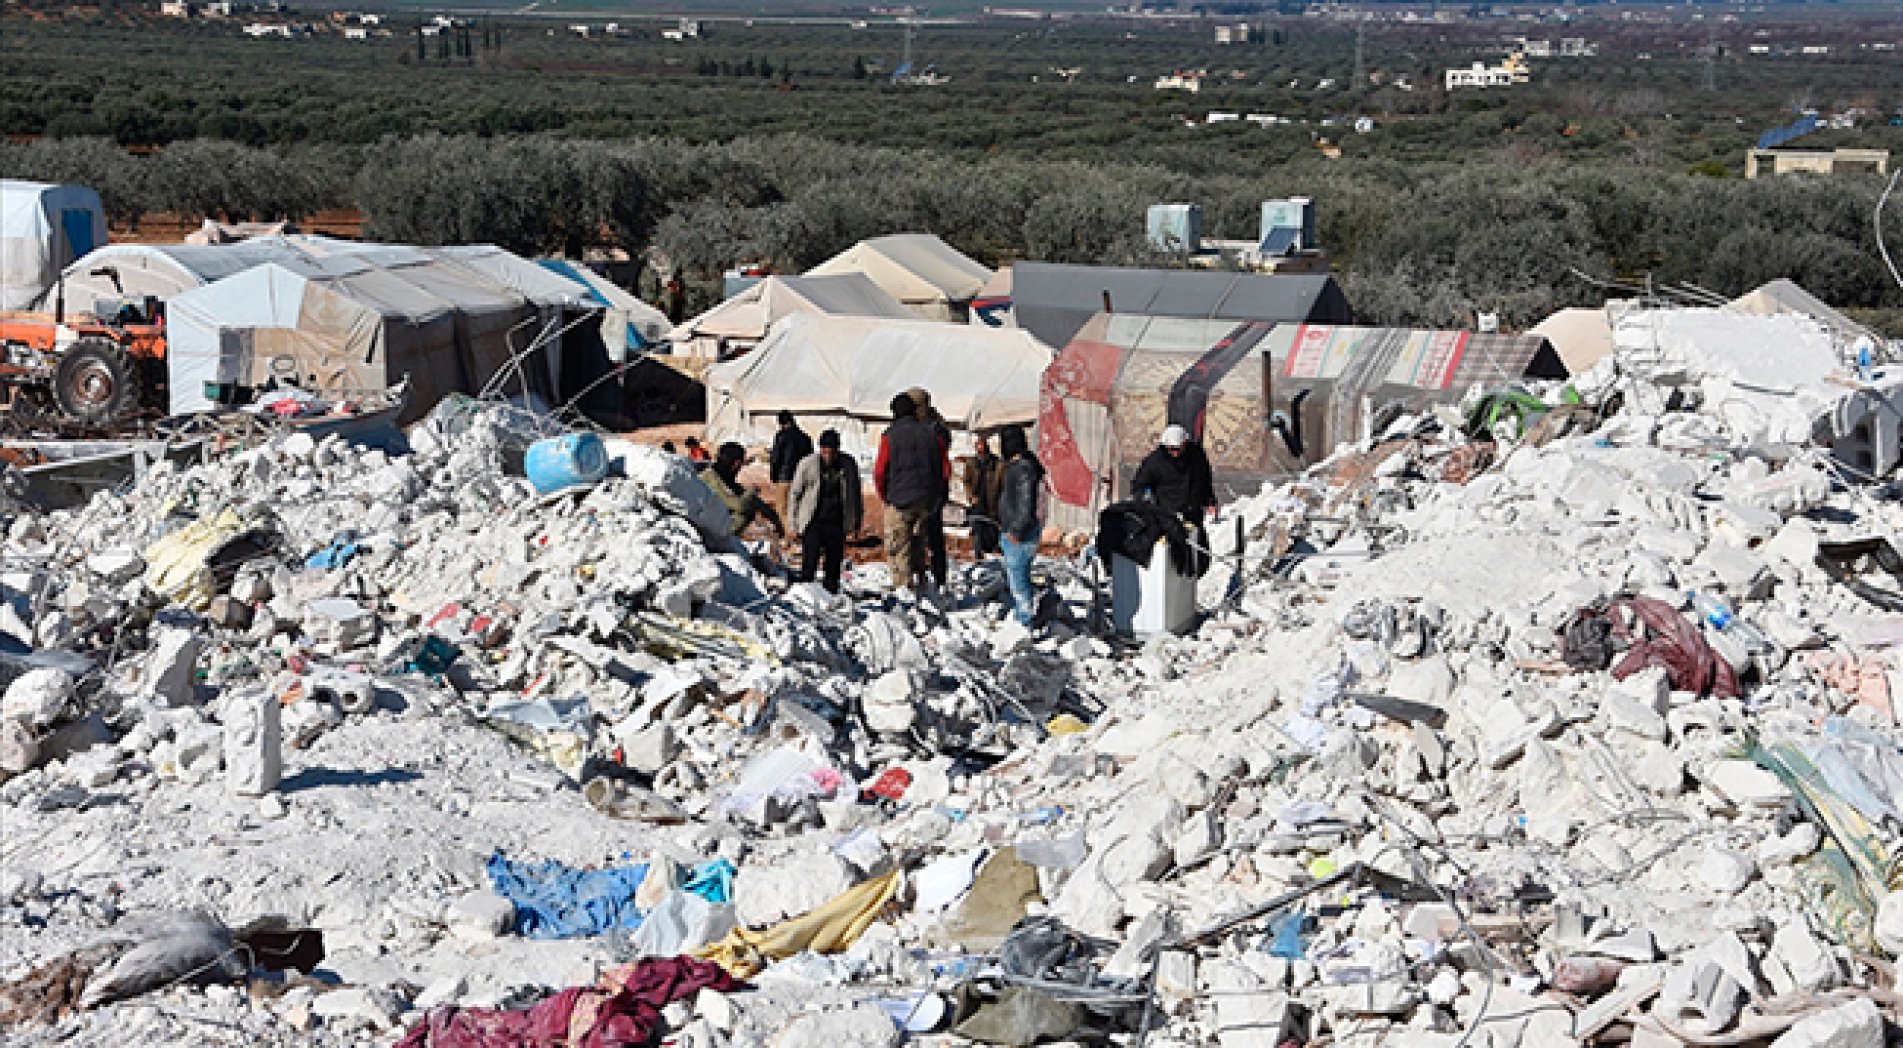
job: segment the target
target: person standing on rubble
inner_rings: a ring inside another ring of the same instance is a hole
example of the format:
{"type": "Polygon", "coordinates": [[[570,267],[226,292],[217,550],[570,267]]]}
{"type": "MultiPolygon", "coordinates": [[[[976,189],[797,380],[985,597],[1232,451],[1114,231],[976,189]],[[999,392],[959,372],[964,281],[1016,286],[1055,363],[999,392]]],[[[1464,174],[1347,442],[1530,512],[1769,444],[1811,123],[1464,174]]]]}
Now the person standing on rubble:
{"type": "Polygon", "coordinates": [[[929,423],[919,417],[917,402],[906,393],[898,393],[889,403],[894,419],[881,438],[874,465],[874,486],[885,505],[883,522],[886,553],[896,591],[908,595],[916,577],[923,575],[927,520],[943,503],[952,471],[947,449],[929,423]]]}
{"type": "Polygon", "coordinates": [[[691,462],[704,464],[711,461],[711,457],[697,437],[690,436],[684,439],[685,455],[691,462]]]}
{"type": "Polygon", "coordinates": [[[825,590],[838,594],[847,537],[859,534],[863,523],[863,504],[860,475],[855,458],[840,451],[840,437],[836,430],[826,429],[819,438],[817,453],[806,456],[796,468],[789,489],[787,518],[801,542],[800,582],[811,582],[822,565],[825,590]]]}
{"type": "Polygon", "coordinates": [[[999,494],[1004,472],[1004,462],[991,452],[988,440],[982,435],[976,437],[974,454],[963,461],[962,481],[967,498],[973,554],[976,559],[999,551],[997,516],[999,494]]]}
{"type": "Polygon", "coordinates": [[[999,495],[998,512],[1002,557],[1016,620],[1027,629],[1034,623],[1038,597],[1029,574],[1042,537],[1043,517],[1041,502],[1044,486],[1044,468],[1030,449],[1023,427],[1014,424],[1006,427],[999,434],[1000,455],[1005,461],[999,495]]]}
{"type": "Polygon", "coordinates": [[[1130,496],[1133,500],[1150,501],[1165,511],[1179,515],[1191,528],[1199,528],[1207,516],[1213,515],[1217,505],[1210,463],[1200,444],[1191,440],[1189,431],[1181,425],[1173,424],[1165,428],[1159,439],[1159,446],[1144,459],[1132,479],[1130,496]]]}
{"type": "Polygon", "coordinates": [[[769,452],[769,479],[773,486],[775,506],[790,516],[788,492],[795,473],[801,463],[813,453],[813,443],[807,433],[799,427],[792,411],[782,409],[778,414],[778,428],[769,452]]]}
{"type": "MultiPolygon", "coordinates": [[[[948,578],[948,561],[943,523],[943,509],[949,498],[949,477],[936,505],[927,519],[925,537],[927,566],[932,584],[942,589],[948,578]]],[[[929,392],[921,387],[912,387],[905,392],[914,402],[918,409],[918,416],[931,427],[948,457],[951,444],[950,433],[941,416],[932,405],[929,392]]]]}
{"type": "Polygon", "coordinates": [[[746,460],[746,453],[743,446],[735,442],[727,442],[721,446],[712,463],[702,468],[698,475],[727,508],[730,515],[730,534],[740,537],[757,517],[764,517],[770,525],[776,538],[784,536],[784,527],[778,512],[754,489],[743,486],[738,479],[746,460]]]}

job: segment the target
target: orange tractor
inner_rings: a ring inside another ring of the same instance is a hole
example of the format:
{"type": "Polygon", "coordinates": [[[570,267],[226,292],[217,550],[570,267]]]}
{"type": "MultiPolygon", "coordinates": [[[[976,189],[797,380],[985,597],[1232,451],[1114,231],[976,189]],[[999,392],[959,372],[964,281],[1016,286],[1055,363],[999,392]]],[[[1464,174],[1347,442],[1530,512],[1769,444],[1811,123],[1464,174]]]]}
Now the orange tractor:
{"type": "MultiPolygon", "coordinates": [[[[57,421],[88,429],[107,429],[125,422],[145,408],[164,409],[166,337],[162,303],[153,297],[98,300],[91,316],[66,317],[61,293],[53,314],[0,311],[0,389],[4,389],[7,413],[17,419],[57,421]]],[[[95,275],[112,276],[117,287],[117,274],[106,269],[95,275]]]]}

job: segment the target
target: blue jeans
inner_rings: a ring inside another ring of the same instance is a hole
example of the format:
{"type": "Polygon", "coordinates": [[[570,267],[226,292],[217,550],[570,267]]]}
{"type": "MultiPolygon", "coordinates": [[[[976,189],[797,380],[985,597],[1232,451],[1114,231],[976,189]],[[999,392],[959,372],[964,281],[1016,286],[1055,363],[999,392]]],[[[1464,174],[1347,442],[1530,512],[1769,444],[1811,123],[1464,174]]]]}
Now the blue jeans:
{"type": "Polygon", "coordinates": [[[1036,612],[1036,594],[1032,583],[1030,571],[1037,549],[1036,542],[1019,542],[1009,535],[1001,535],[1001,549],[1006,578],[1014,606],[1014,615],[1018,622],[1028,628],[1032,623],[1036,612]]]}

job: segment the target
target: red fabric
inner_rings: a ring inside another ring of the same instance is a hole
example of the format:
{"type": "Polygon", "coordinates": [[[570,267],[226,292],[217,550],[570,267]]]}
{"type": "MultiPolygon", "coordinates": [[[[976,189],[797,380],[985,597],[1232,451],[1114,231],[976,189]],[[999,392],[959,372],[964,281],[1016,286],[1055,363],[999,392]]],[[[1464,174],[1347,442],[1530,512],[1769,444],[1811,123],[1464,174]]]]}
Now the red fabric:
{"type": "Polygon", "coordinates": [[[746,986],[715,964],[687,957],[644,960],[606,973],[598,986],[568,988],[524,1011],[447,1007],[435,1009],[408,1031],[395,1048],[639,1048],[650,1043],[660,1026],[661,1010],[675,1001],[686,999],[706,987],[729,992],[746,986]]]}
{"type": "Polygon", "coordinates": [[[1088,506],[1099,479],[1085,461],[1071,429],[1065,405],[1068,398],[1106,406],[1125,351],[1113,344],[1075,339],[1060,352],[1045,373],[1041,386],[1037,432],[1038,454],[1054,496],[1069,505],[1088,506]]]}
{"type": "Polygon", "coordinates": [[[882,433],[875,459],[873,474],[876,490],[882,501],[885,499],[887,487],[886,483],[889,455],[889,438],[882,433]]]}
{"type": "Polygon", "coordinates": [[[866,792],[872,795],[896,801],[901,799],[912,782],[911,772],[901,767],[895,767],[882,772],[866,792]]]}
{"type": "Polygon", "coordinates": [[[1665,668],[1672,689],[1722,698],[1737,697],[1742,691],[1733,667],[1712,649],[1698,629],[1672,606],[1651,598],[1632,596],[1617,599],[1608,606],[1615,637],[1631,643],[1628,653],[1611,670],[1612,676],[1620,681],[1653,665],[1665,668]],[[1627,610],[1645,626],[1645,637],[1635,639],[1636,631],[1626,619],[1627,610]]]}

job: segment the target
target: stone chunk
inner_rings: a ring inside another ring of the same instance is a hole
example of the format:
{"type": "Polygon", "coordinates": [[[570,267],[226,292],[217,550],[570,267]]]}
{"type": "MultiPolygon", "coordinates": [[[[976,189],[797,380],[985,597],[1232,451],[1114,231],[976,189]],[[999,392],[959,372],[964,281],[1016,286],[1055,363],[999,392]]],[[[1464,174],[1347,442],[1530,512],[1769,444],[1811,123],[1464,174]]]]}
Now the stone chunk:
{"type": "Polygon", "coordinates": [[[872,1004],[860,1004],[844,1010],[805,1014],[796,1018],[786,1025],[772,1043],[775,1048],[890,1048],[900,1043],[900,1033],[890,1017],[882,1010],[872,1004]]]}
{"type": "Polygon", "coordinates": [[[204,648],[203,638],[193,631],[180,628],[169,628],[158,631],[144,665],[143,686],[146,693],[164,705],[179,707],[196,704],[196,664],[204,648]]]}
{"type": "Polygon", "coordinates": [[[277,698],[268,689],[258,688],[237,693],[225,703],[223,712],[224,732],[223,749],[227,787],[235,794],[242,796],[258,796],[275,790],[282,779],[282,751],[281,708],[277,698]]]}
{"type": "Polygon", "coordinates": [[[1792,798],[1789,790],[1775,775],[1752,762],[1744,760],[1720,760],[1712,765],[1704,778],[1708,785],[1726,798],[1742,807],[1776,809],[1792,798]]]}
{"type": "Polygon", "coordinates": [[[1860,997],[1835,1008],[1807,1015],[1772,1042],[1771,1048],[1883,1048],[1885,1042],[1884,1019],[1875,1002],[1868,997],[1860,997]]]}
{"type": "Polygon", "coordinates": [[[476,891],[462,897],[450,906],[446,921],[451,931],[460,937],[479,941],[495,939],[507,934],[515,925],[515,906],[510,900],[491,891],[476,891]]]}
{"type": "Polygon", "coordinates": [[[76,691],[76,682],[71,675],[62,670],[51,668],[29,670],[13,681],[0,698],[0,716],[32,730],[46,728],[66,715],[76,691]]]}

